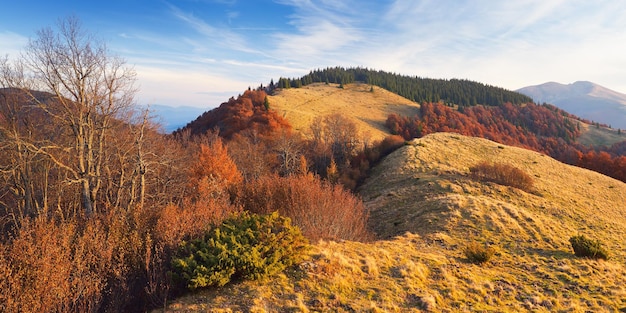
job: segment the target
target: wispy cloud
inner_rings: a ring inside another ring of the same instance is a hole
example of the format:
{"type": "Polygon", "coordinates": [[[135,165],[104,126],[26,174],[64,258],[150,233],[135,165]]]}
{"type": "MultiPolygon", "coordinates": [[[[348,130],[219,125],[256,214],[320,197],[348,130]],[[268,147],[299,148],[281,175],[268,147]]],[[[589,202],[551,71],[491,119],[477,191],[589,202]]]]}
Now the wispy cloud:
{"type": "Polygon", "coordinates": [[[171,48],[150,54],[141,64],[154,69],[147,74],[156,77],[150,87],[163,88],[155,82],[161,79],[195,81],[186,87],[180,84],[187,92],[202,94],[212,88],[235,90],[267,82],[271,78],[300,76],[312,69],[329,66],[363,66],[406,74],[440,78],[466,78],[513,89],[550,80],[568,83],[577,80],[590,80],[626,92],[626,82],[622,70],[626,65],[626,2],[613,0],[590,2],[579,0],[525,0],[497,1],[479,0],[457,1],[452,0],[345,1],[275,0],[277,4],[289,10],[275,10],[280,16],[269,15],[243,24],[230,22],[246,18],[238,3],[230,3],[223,16],[224,25],[209,21],[171,4],[167,4],[169,14],[191,31],[167,37],[127,33],[123,36],[171,48]],[[284,24],[265,24],[266,19],[281,19],[284,24]],[[187,68],[184,77],[177,74],[178,69],[187,68]],[[157,58],[164,58],[171,61],[160,63],[157,58]],[[219,79],[229,81],[227,85],[220,84],[219,79]]]}
{"type": "Polygon", "coordinates": [[[239,33],[231,31],[229,28],[220,28],[213,26],[199,18],[195,16],[191,13],[185,12],[177,7],[169,4],[172,13],[175,17],[189,25],[190,27],[203,36],[207,43],[213,45],[218,46],[225,49],[254,54],[262,54],[259,50],[251,48],[247,43],[246,38],[239,33]]]}
{"type": "Polygon", "coordinates": [[[0,34],[0,50],[2,54],[0,57],[5,57],[6,54],[11,58],[17,57],[22,49],[23,49],[28,42],[28,38],[19,34],[8,31],[2,31],[0,34]]]}

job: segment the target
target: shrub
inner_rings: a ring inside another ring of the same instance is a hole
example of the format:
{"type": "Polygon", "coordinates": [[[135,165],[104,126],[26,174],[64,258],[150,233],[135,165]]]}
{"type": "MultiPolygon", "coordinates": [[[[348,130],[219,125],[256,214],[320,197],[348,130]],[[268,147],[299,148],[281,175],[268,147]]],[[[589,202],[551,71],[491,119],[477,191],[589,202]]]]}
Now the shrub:
{"type": "Polygon", "coordinates": [[[576,256],[580,257],[584,257],[596,259],[603,259],[605,260],[609,258],[608,252],[602,245],[600,241],[594,241],[588,238],[583,235],[579,235],[575,236],[572,236],[569,240],[576,256]]]}
{"type": "Polygon", "coordinates": [[[316,241],[320,239],[331,240],[340,240],[367,241],[372,237],[367,228],[369,215],[361,200],[340,185],[334,185],[311,175],[301,175],[288,177],[266,176],[245,185],[239,194],[237,201],[245,209],[256,214],[267,214],[273,211],[278,211],[281,215],[289,217],[302,231],[309,240],[316,241]]]}
{"type": "Polygon", "coordinates": [[[475,242],[471,242],[473,243],[468,244],[464,250],[464,253],[469,262],[476,264],[481,264],[486,262],[491,259],[495,252],[494,248],[483,246],[475,242]]]}
{"type": "Polygon", "coordinates": [[[511,165],[499,163],[490,164],[483,161],[470,168],[470,176],[475,179],[493,182],[498,184],[517,188],[529,192],[533,192],[533,179],[523,171],[511,165]]]}
{"type": "Polygon", "coordinates": [[[174,278],[182,280],[186,285],[190,289],[212,286],[222,286],[235,279],[258,279],[272,275],[302,261],[305,255],[307,244],[305,239],[298,228],[291,225],[289,218],[283,217],[275,212],[267,215],[259,215],[247,213],[226,219],[220,226],[205,234],[204,238],[185,243],[181,247],[173,260],[174,278]]]}

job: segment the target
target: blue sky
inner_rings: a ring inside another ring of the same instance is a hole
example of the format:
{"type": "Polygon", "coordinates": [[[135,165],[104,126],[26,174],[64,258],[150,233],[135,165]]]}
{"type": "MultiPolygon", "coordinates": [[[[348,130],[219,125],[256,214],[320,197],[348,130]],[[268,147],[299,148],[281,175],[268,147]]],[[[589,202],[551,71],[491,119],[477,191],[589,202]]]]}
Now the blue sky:
{"type": "Polygon", "coordinates": [[[39,29],[54,25],[60,19],[74,14],[81,19],[86,29],[104,40],[112,53],[123,57],[137,71],[139,92],[136,99],[139,104],[187,105],[211,108],[244,90],[280,77],[299,77],[314,69],[332,66],[360,66],[404,74],[435,78],[464,78],[511,89],[552,81],[570,83],[579,80],[588,80],[626,94],[626,0],[577,1],[573,0],[515,0],[503,1],[481,0],[440,0],[428,1],[394,0],[385,1],[277,0],[242,1],[238,0],[118,0],[104,1],[0,0],[0,55],[18,56],[20,51],[39,29]]]}

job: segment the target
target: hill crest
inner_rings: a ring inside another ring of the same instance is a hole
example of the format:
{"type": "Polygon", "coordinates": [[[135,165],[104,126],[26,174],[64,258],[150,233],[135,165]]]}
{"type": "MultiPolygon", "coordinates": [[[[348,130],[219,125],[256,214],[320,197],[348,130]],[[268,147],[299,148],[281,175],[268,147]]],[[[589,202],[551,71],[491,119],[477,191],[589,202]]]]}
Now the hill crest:
{"type": "Polygon", "coordinates": [[[537,311],[542,312],[570,310],[615,311],[623,308],[626,289],[622,283],[626,276],[624,245],[626,214],[623,204],[626,200],[626,184],[594,172],[566,165],[536,152],[503,145],[488,140],[447,133],[435,133],[413,141],[391,154],[377,167],[360,191],[371,213],[372,227],[385,239],[370,243],[342,242],[321,242],[314,245],[310,260],[294,271],[263,282],[247,282],[181,299],[169,307],[174,313],[214,308],[236,310],[353,311],[395,311],[402,312],[425,311],[537,311]],[[512,164],[533,176],[537,192],[531,194],[509,187],[468,179],[468,168],[481,160],[512,164]],[[575,258],[567,239],[578,233],[603,241],[613,254],[608,262],[575,258]],[[488,245],[498,250],[493,260],[482,266],[467,263],[462,251],[464,246],[471,242],[488,245]]]}
{"type": "Polygon", "coordinates": [[[340,113],[355,123],[361,135],[369,137],[373,140],[379,140],[390,134],[385,124],[388,115],[394,113],[408,116],[412,116],[419,113],[419,104],[376,86],[360,83],[347,84],[340,88],[338,84],[313,83],[299,88],[279,89],[274,95],[268,96],[271,110],[275,111],[282,117],[288,120],[294,130],[307,134],[310,130],[310,126],[314,119],[318,117],[340,113]]]}

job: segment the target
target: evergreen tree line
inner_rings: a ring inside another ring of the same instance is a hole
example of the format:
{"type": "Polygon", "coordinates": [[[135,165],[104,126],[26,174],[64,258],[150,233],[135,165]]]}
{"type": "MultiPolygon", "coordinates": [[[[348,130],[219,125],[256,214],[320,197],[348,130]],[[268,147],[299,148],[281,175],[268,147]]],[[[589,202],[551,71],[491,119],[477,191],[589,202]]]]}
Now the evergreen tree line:
{"type": "Polygon", "coordinates": [[[417,76],[409,76],[358,67],[353,68],[331,67],[324,69],[317,69],[300,78],[280,78],[275,86],[279,88],[296,88],[313,83],[326,83],[345,84],[360,82],[378,86],[416,102],[443,102],[449,105],[468,106],[479,105],[498,106],[507,102],[517,104],[534,102],[531,98],[522,94],[501,88],[463,79],[438,79],[424,78],[417,76]]]}

